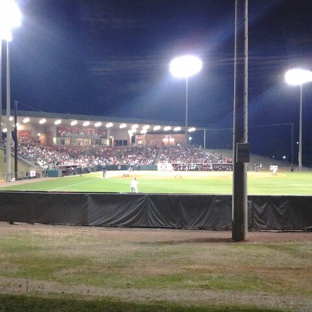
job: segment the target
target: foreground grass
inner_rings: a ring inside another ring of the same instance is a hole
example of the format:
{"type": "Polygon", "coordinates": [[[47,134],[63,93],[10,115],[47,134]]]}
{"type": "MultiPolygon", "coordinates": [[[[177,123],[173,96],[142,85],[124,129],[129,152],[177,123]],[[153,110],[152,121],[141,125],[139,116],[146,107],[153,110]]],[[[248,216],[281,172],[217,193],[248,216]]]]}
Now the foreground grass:
{"type": "MultiPolygon", "coordinates": [[[[139,184],[139,191],[142,193],[199,194],[232,194],[232,172],[199,172],[189,173],[181,172],[182,178],[175,177],[175,173],[165,173],[158,174],[154,172],[132,172],[129,177],[123,177],[121,172],[107,172],[107,178],[102,178],[102,172],[91,174],[85,174],[81,176],[75,176],[43,180],[36,182],[35,178],[32,183],[19,185],[11,182],[0,189],[5,190],[40,191],[73,192],[116,192],[125,193],[129,192],[130,185],[130,181],[133,177],[137,177],[139,184]]],[[[271,172],[248,172],[248,195],[312,195],[312,172],[278,172],[278,176],[272,176],[271,172]]]]}
{"type": "Polygon", "coordinates": [[[312,290],[311,280],[312,276],[312,240],[306,239],[288,240],[280,242],[234,243],[229,239],[230,233],[223,232],[210,234],[206,231],[122,229],[116,229],[30,225],[14,225],[2,224],[0,231],[1,236],[0,245],[0,311],[170,311],[308,311],[307,307],[312,290]],[[207,239],[208,235],[217,237],[211,240],[207,239]]]}
{"type": "Polygon", "coordinates": [[[145,312],[149,311],[160,312],[207,312],[205,311],[218,312],[233,311],[252,312],[256,311],[261,312],[270,312],[279,311],[281,310],[273,309],[243,308],[238,306],[228,307],[229,306],[223,307],[209,306],[207,311],[207,307],[187,307],[178,304],[158,303],[153,303],[147,304],[131,302],[123,302],[117,299],[102,299],[94,301],[79,299],[75,300],[71,298],[66,299],[54,298],[38,298],[22,296],[0,295],[0,311],[13,312],[31,311],[64,312],[88,312],[92,311],[94,312],[98,311],[113,312],[119,311],[120,312],[145,312]]]}

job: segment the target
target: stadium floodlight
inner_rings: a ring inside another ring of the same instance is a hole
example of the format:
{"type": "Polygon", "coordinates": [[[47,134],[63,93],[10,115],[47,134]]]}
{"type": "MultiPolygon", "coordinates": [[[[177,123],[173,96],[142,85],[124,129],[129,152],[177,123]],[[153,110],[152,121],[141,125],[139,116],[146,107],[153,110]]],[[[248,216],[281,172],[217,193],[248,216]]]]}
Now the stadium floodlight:
{"type": "MultiPolygon", "coordinates": [[[[6,88],[6,121],[7,125],[6,148],[6,155],[10,155],[11,151],[11,130],[9,118],[10,114],[10,70],[9,43],[12,39],[12,29],[21,25],[21,13],[19,9],[14,0],[2,0],[0,3],[0,68],[0,72],[2,74],[2,40],[6,40],[6,47],[7,51],[6,56],[6,81],[7,79],[6,88]]],[[[7,182],[11,180],[11,158],[6,156],[6,180],[7,182]]],[[[0,120],[2,119],[2,75],[0,74],[0,116],[0,120]]],[[[2,132],[2,126],[0,121],[0,132],[2,132]]]]}
{"type": "Polygon", "coordinates": [[[12,40],[12,36],[11,32],[12,28],[20,27],[21,23],[21,16],[22,18],[21,12],[14,0],[3,0],[1,1],[0,2],[0,38],[7,41],[11,41],[12,40]]]}
{"type": "Polygon", "coordinates": [[[185,55],[176,58],[171,61],[170,66],[170,70],[171,74],[175,77],[181,78],[185,78],[186,88],[185,111],[185,145],[189,144],[188,143],[187,140],[188,118],[188,81],[189,77],[194,75],[200,72],[202,68],[202,62],[197,56],[191,55],[185,55]]]}
{"type": "Polygon", "coordinates": [[[312,82],[312,73],[311,71],[298,68],[294,69],[292,69],[287,71],[285,75],[285,80],[287,84],[295,86],[300,86],[300,98],[299,103],[300,101],[299,107],[300,105],[299,111],[300,109],[299,116],[299,141],[298,162],[298,167],[300,172],[302,169],[302,85],[308,82],[312,82]]]}
{"type": "Polygon", "coordinates": [[[292,69],[287,71],[285,75],[285,80],[287,84],[294,85],[301,85],[305,83],[310,82],[312,81],[312,73],[311,71],[298,68],[294,69],[292,69]]]}

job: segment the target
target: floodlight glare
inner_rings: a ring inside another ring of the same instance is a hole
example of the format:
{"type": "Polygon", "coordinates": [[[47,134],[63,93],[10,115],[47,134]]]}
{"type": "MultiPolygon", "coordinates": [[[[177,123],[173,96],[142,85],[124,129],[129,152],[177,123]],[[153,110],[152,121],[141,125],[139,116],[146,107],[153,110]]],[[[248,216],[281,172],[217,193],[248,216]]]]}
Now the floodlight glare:
{"type": "Polygon", "coordinates": [[[170,71],[173,76],[181,78],[185,78],[186,91],[185,104],[185,147],[188,143],[187,140],[188,118],[188,81],[189,77],[194,75],[201,71],[202,67],[202,61],[197,57],[193,55],[184,55],[186,56],[181,56],[176,58],[171,61],[170,66],[170,71]]]}
{"type": "Polygon", "coordinates": [[[202,68],[202,62],[198,57],[191,55],[186,55],[184,56],[178,57],[171,61],[170,66],[170,71],[174,77],[189,77],[194,75],[198,73],[202,68]]]}
{"type": "Polygon", "coordinates": [[[294,85],[301,85],[305,83],[310,82],[312,81],[312,72],[308,70],[301,69],[297,68],[299,69],[292,69],[286,72],[285,76],[285,80],[287,84],[294,85]]]}
{"type": "Polygon", "coordinates": [[[302,103],[303,99],[302,95],[303,91],[303,84],[307,83],[312,81],[312,73],[311,71],[298,68],[294,69],[292,69],[286,72],[285,76],[285,80],[288,84],[296,86],[300,86],[300,97],[299,102],[300,100],[299,109],[299,144],[298,159],[299,171],[303,170],[302,169],[302,113],[303,115],[302,108],[302,103]]]}
{"type": "Polygon", "coordinates": [[[0,38],[5,40],[10,41],[12,40],[11,29],[17,27],[21,26],[21,20],[22,16],[19,8],[16,4],[14,0],[4,0],[0,1],[0,38]]]}

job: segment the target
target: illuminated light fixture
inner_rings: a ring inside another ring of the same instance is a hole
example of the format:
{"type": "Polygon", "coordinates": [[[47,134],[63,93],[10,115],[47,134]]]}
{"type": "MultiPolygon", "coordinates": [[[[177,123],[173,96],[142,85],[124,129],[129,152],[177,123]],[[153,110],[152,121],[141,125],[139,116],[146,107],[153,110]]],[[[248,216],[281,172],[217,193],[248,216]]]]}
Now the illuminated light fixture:
{"type": "Polygon", "coordinates": [[[192,127],[188,129],[188,132],[193,132],[197,129],[194,127],[192,127]]]}
{"type": "Polygon", "coordinates": [[[102,125],[102,123],[100,122],[96,122],[95,125],[95,127],[98,127],[102,125]]]}
{"type": "Polygon", "coordinates": [[[109,123],[108,124],[107,122],[106,127],[109,128],[113,126],[113,123],[111,122],[109,123]]]}
{"type": "Polygon", "coordinates": [[[175,58],[170,64],[170,70],[173,76],[181,78],[189,77],[194,75],[201,71],[202,67],[202,62],[198,57],[191,55],[185,55],[187,56],[183,56],[175,58]]]}
{"type": "Polygon", "coordinates": [[[166,126],[165,128],[164,126],[164,131],[168,131],[172,129],[171,128],[170,126],[166,126]]]}
{"type": "Polygon", "coordinates": [[[84,128],[85,127],[90,125],[90,122],[89,121],[85,121],[83,124],[84,128]]]}
{"type": "Polygon", "coordinates": [[[158,126],[156,126],[152,129],[155,131],[159,130],[161,128],[158,124],[158,126]]]}
{"type": "Polygon", "coordinates": [[[7,128],[3,128],[2,130],[5,134],[7,132],[7,128]]]}
{"type": "Polygon", "coordinates": [[[143,128],[145,130],[149,129],[151,127],[148,125],[144,125],[143,128]]]}
{"type": "Polygon", "coordinates": [[[185,110],[185,145],[189,144],[188,143],[187,140],[188,118],[188,78],[200,72],[202,68],[203,63],[202,62],[197,56],[193,55],[185,55],[175,58],[170,64],[170,71],[173,76],[181,78],[185,78],[186,86],[185,110]]]}
{"type": "Polygon", "coordinates": [[[134,126],[133,124],[131,128],[134,129],[138,128],[138,124],[134,124],[134,126]]]}
{"type": "Polygon", "coordinates": [[[59,119],[55,121],[54,124],[57,125],[61,123],[61,120],[59,119]]]}
{"type": "Polygon", "coordinates": [[[17,121],[16,126],[18,130],[20,127],[20,125],[17,121]]]}
{"type": "Polygon", "coordinates": [[[15,3],[15,1],[2,1],[4,0],[0,1],[1,23],[1,31],[0,36],[1,40],[3,39],[7,41],[11,41],[12,40],[12,36],[11,29],[17,27],[19,27],[21,24],[22,15],[19,8],[15,3]]]}
{"type": "Polygon", "coordinates": [[[311,71],[297,68],[295,69],[293,69],[286,72],[285,76],[285,80],[287,84],[294,85],[301,85],[305,83],[310,82],[312,81],[312,73],[311,71]]]}
{"type": "Polygon", "coordinates": [[[295,86],[300,86],[299,108],[299,141],[298,162],[298,166],[299,164],[298,170],[301,171],[302,169],[302,126],[303,122],[302,118],[303,116],[302,112],[303,96],[302,97],[303,91],[303,84],[307,83],[312,81],[312,73],[311,71],[298,68],[295,68],[290,70],[286,72],[285,77],[285,81],[289,84],[295,86]]]}
{"type": "Polygon", "coordinates": [[[37,136],[40,136],[41,134],[42,133],[37,133],[37,136]]]}
{"type": "Polygon", "coordinates": [[[10,115],[9,120],[12,121],[13,119],[12,115],[11,117],[10,115]]]}
{"type": "Polygon", "coordinates": [[[75,120],[71,122],[70,125],[73,126],[77,124],[78,123],[77,120],[75,120]]]}
{"type": "Polygon", "coordinates": [[[128,126],[124,123],[120,125],[119,128],[123,129],[124,128],[128,126]]]}
{"type": "Polygon", "coordinates": [[[139,132],[142,134],[146,134],[148,132],[146,131],[148,130],[144,129],[139,132]]]}
{"type": "Polygon", "coordinates": [[[46,123],[46,119],[44,118],[40,120],[39,123],[39,124],[43,124],[46,123]]]}
{"type": "Polygon", "coordinates": [[[176,127],[172,130],[176,131],[180,131],[181,129],[181,127],[177,126],[179,127],[176,127]]]}
{"type": "Polygon", "coordinates": [[[30,120],[31,119],[27,117],[23,119],[23,123],[28,123],[30,120]]]}

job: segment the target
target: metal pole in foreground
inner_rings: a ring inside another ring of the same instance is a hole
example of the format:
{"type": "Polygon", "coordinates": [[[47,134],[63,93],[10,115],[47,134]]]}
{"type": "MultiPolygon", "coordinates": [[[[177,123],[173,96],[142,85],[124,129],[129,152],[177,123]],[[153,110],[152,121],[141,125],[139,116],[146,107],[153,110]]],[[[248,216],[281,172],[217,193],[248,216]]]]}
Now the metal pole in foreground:
{"type": "Polygon", "coordinates": [[[2,142],[2,38],[0,38],[0,142],[2,142]]]}
{"type": "Polygon", "coordinates": [[[10,68],[9,47],[9,42],[7,39],[7,50],[6,48],[7,53],[6,57],[7,61],[6,72],[6,118],[7,127],[6,148],[6,180],[7,182],[11,181],[11,136],[10,115],[10,68]]]}
{"type": "Polygon", "coordinates": [[[188,132],[188,76],[185,77],[186,85],[186,94],[185,111],[185,147],[187,146],[188,142],[187,136],[188,132]]]}
{"type": "Polygon", "coordinates": [[[14,170],[15,174],[14,176],[16,182],[18,179],[18,147],[17,130],[17,101],[15,101],[14,108],[14,154],[15,158],[14,165],[14,170]]]}
{"type": "Polygon", "coordinates": [[[248,38],[248,0],[235,0],[235,47],[234,83],[234,97],[233,120],[233,183],[232,206],[232,239],[236,241],[243,241],[247,239],[248,227],[247,190],[247,166],[246,164],[249,160],[249,146],[247,142],[248,138],[248,38]],[[241,30],[243,24],[246,32],[242,33],[241,30]]]}
{"type": "Polygon", "coordinates": [[[293,123],[291,123],[291,162],[293,166],[294,162],[294,157],[293,153],[294,155],[293,148],[294,150],[294,146],[293,135],[294,137],[293,132],[293,123]]]}
{"type": "Polygon", "coordinates": [[[303,91],[302,84],[300,84],[300,106],[299,129],[299,146],[298,159],[299,171],[302,171],[302,95],[303,91]]]}

